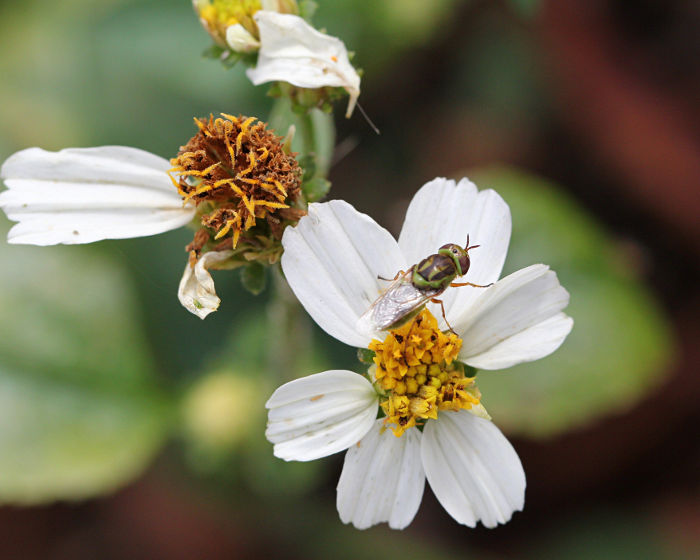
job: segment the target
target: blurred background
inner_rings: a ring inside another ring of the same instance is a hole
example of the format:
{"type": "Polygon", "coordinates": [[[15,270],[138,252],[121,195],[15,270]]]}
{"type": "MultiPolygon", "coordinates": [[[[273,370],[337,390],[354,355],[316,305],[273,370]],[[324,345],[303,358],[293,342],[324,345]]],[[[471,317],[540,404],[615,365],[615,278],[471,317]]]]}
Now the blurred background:
{"type": "MultiPolygon", "coordinates": [[[[156,237],[69,247],[0,247],[0,558],[144,558],[346,558],[396,556],[407,558],[700,558],[700,347],[699,255],[700,251],[700,3],[680,0],[384,0],[320,0],[314,23],[343,39],[364,72],[360,102],[382,132],[377,137],[357,111],[349,121],[338,117],[331,197],[347,200],[397,234],[410,197],[434,176],[471,177],[482,188],[495,188],[512,207],[514,230],[505,273],[536,262],[550,264],[570,292],[575,328],[561,349],[546,360],[477,376],[486,407],[520,454],[528,479],[525,510],[502,528],[470,530],[455,523],[427,490],[415,521],[401,533],[382,526],[361,532],[340,523],[335,508],[335,489],[343,454],[304,465],[276,460],[264,436],[264,402],[279,381],[331,367],[359,370],[354,352],[317,329],[303,314],[267,305],[270,289],[255,297],[243,290],[236,272],[216,274],[221,310],[202,322],[179,306],[176,293],[191,235],[184,229],[156,237]],[[306,353],[270,361],[277,335],[291,324],[306,353]]],[[[25,147],[59,148],[111,144],[131,145],[171,158],[195,131],[191,118],[221,111],[266,117],[273,101],[247,82],[241,66],[230,71],[200,54],[211,44],[186,0],[31,0],[1,1],[0,12],[0,160],[25,147]]],[[[0,215],[2,236],[11,225],[0,215]]]]}

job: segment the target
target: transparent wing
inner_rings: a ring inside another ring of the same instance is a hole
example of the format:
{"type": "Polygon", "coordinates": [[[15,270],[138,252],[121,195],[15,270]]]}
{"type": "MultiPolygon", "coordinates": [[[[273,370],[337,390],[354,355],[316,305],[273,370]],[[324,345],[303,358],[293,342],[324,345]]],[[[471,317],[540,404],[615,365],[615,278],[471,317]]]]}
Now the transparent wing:
{"type": "Polygon", "coordinates": [[[410,269],[392,283],[387,289],[358,320],[358,326],[364,331],[386,330],[386,329],[422,306],[431,298],[443,291],[438,289],[422,290],[415,287],[411,281],[412,269],[410,269]]]}

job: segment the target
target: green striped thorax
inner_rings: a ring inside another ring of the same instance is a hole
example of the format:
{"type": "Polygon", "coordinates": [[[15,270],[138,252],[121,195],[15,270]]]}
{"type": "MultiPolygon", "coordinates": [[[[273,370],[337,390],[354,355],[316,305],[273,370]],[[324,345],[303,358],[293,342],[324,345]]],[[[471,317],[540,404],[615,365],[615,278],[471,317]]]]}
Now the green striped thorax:
{"type": "Polygon", "coordinates": [[[429,289],[442,290],[446,289],[456,276],[462,276],[466,274],[470,265],[470,261],[467,247],[463,248],[456,244],[450,243],[440,247],[437,253],[429,256],[421,261],[414,267],[411,281],[416,288],[425,290],[429,289]]]}

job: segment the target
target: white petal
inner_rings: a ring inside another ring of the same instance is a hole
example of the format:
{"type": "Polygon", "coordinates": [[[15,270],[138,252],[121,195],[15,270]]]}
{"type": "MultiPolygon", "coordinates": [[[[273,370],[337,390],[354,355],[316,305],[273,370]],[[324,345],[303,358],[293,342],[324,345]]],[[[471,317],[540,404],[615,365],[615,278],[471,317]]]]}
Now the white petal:
{"type": "Polygon", "coordinates": [[[3,164],[0,174],[8,189],[0,194],[0,206],[11,220],[20,222],[9,231],[8,242],[41,245],[88,243],[104,239],[130,238],[157,234],[180,227],[191,220],[195,211],[193,207],[183,207],[182,200],[166,173],[170,166],[167,160],[138,149],[118,146],[108,146],[99,148],[69,149],[53,152],[32,148],[15,153],[3,164]]]}
{"type": "Polygon", "coordinates": [[[563,342],[573,327],[573,319],[563,313],[558,313],[552,317],[528,328],[502,341],[483,353],[468,358],[469,365],[479,369],[493,370],[507,368],[517,364],[536,360],[544,357],[555,351],[563,342]]]}
{"type": "Polygon", "coordinates": [[[356,443],[367,433],[377,416],[378,404],[377,395],[367,379],[356,373],[340,370],[333,370],[316,374],[287,383],[276,390],[265,405],[269,410],[266,438],[274,444],[274,455],[285,460],[309,461],[341,451],[356,443]]]}
{"type": "Polygon", "coordinates": [[[528,332],[524,332],[558,315],[569,303],[569,294],[559,283],[556,274],[544,265],[538,264],[520,270],[502,279],[490,288],[486,289],[467,314],[453,320],[452,326],[464,341],[459,358],[470,365],[484,354],[491,350],[500,367],[506,367],[522,361],[539,358],[556,349],[570,329],[571,324],[563,320],[551,321],[528,332]],[[517,336],[513,342],[507,340],[517,336]]]}
{"type": "Polygon", "coordinates": [[[248,77],[256,85],[272,81],[284,81],[303,88],[340,87],[347,89],[350,99],[346,116],[350,116],[360,92],[360,77],[350,63],[345,45],[339,39],[319,32],[298,16],[290,14],[282,14],[270,11],[260,10],[253,15],[259,29],[261,46],[256,68],[247,70],[248,77]]]}
{"type": "MultiPolygon", "coordinates": [[[[442,178],[437,178],[423,186],[415,195],[409,207],[399,239],[399,245],[410,264],[415,264],[426,257],[437,252],[440,246],[448,243],[465,244],[469,235],[469,243],[480,245],[470,252],[471,265],[466,276],[455,281],[467,281],[482,285],[493,283],[499,278],[506,256],[511,233],[511,217],[509,207],[494,190],[477,191],[476,186],[465,177],[458,182],[442,178]]],[[[482,294],[482,289],[472,287],[449,288],[440,298],[444,302],[448,320],[453,324],[453,319],[465,313],[482,294]]],[[[436,317],[440,317],[439,307],[430,306],[436,317]]]]}
{"type": "Polygon", "coordinates": [[[349,449],[345,457],[342,473],[337,488],[337,507],[341,520],[345,523],[352,523],[357,529],[365,529],[380,522],[388,522],[392,529],[403,529],[413,520],[422,499],[425,477],[420,455],[420,431],[410,428],[398,439],[390,429],[385,429],[383,420],[379,419],[363,439],[349,449]]]}
{"type": "Polygon", "coordinates": [[[203,319],[209,314],[217,310],[220,304],[220,299],[216,294],[214,282],[208,269],[215,269],[233,255],[233,251],[210,251],[201,256],[193,268],[188,262],[179,285],[178,297],[182,305],[192,313],[203,319]]]}
{"type": "Polygon", "coordinates": [[[428,421],[423,433],[421,453],[427,479],[434,493],[447,512],[459,523],[474,527],[479,520],[485,526],[491,528],[510,519],[513,512],[522,510],[524,504],[525,476],[521,463],[513,447],[493,423],[462,410],[458,412],[442,412],[436,421],[428,421]]]}
{"type": "Polygon", "coordinates": [[[226,41],[231,48],[235,51],[245,53],[253,51],[260,47],[260,43],[240,24],[235,24],[226,28],[226,41]]]}
{"type": "Polygon", "coordinates": [[[295,228],[286,228],[282,241],[284,252],[281,262],[286,279],[297,297],[316,323],[330,335],[347,344],[358,347],[366,347],[375,333],[360,332],[356,326],[359,318],[371,305],[386,287],[387,283],[379,280],[378,276],[391,279],[398,270],[405,267],[405,262],[394,238],[369,217],[356,211],[352,206],[343,201],[335,200],[327,203],[315,203],[310,205],[308,215],[302,218],[295,228]]]}

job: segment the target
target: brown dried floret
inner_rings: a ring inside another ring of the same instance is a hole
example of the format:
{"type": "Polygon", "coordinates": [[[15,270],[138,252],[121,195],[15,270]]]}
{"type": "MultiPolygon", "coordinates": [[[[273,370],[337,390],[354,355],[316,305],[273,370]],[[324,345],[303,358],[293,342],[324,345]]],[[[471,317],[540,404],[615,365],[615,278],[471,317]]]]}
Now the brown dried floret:
{"type": "Polygon", "coordinates": [[[224,241],[230,235],[232,248],[236,248],[244,232],[256,228],[254,235],[248,238],[270,235],[279,240],[284,226],[299,219],[306,212],[293,206],[300,198],[301,169],[293,154],[285,153],[280,138],[266,128],[266,123],[256,122],[256,118],[222,114],[222,118],[194,119],[200,130],[180,151],[177,157],[171,160],[174,183],[185,202],[191,201],[200,209],[201,222],[211,238],[202,243],[203,237],[196,237],[188,249],[192,251],[195,259],[208,241],[224,241]]]}

